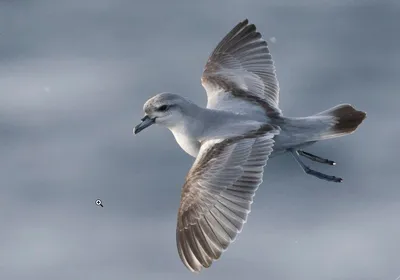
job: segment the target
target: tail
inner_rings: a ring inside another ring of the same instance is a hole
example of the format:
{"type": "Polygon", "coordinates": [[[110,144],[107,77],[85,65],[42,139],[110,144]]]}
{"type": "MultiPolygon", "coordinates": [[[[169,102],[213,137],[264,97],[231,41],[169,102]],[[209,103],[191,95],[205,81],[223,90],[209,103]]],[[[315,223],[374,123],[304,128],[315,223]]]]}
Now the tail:
{"type": "Polygon", "coordinates": [[[356,130],[357,128],[366,117],[366,113],[357,110],[348,104],[341,104],[320,113],[307,117],[297,118],[283,117],[277,120],[276,124],[281,128],[280,135],[276,136],[274,150],[285,150],[289,148],[295,148],[314,143],[317,141],[339,137],[350,134],[356,130]]]}
{"type": "Polygon", "coordinates": [[[366,117],[366,112],[356,110],[355,108],[348,104],[342,104],[334,107],[325,111],[319,113],[313,116],[318,119],[318,117],[332,117],[333,121],[328,129],[324,131],[320,134],[320,140],[334,138],[343,136],[349,134],[353,133],[366,117]]]}

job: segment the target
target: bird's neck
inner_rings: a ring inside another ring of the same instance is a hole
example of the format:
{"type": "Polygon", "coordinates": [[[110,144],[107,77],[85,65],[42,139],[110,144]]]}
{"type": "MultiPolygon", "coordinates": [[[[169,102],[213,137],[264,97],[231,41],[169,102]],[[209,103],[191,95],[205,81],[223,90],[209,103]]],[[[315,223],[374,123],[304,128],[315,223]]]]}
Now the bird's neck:
{"type": "Polygon", "coordinates": [[[196,157],[200,148],[200,142],[199,140],[204,130],[204,123],[203,119],[204,109],[199,107],[195,104],[191,104],[190,109],[186,112],[184,112],[184,118],[178,123],[171,127],[168,127],[173,134],[177,142],[182,149],[191,156],[196,157]]]}

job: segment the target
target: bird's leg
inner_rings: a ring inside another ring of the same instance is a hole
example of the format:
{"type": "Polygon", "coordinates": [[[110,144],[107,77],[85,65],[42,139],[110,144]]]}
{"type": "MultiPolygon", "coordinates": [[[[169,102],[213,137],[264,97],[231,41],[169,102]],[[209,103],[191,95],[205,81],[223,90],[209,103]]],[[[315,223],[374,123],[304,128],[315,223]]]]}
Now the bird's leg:
{"type": "Polygon", "coordinates": [[[302,150],[297,150],[297,151],[299,155],[309,159],[316,162],[331,165],[335,165],[337,164],[333,161],[325,158],[322,158],[313,154],[306,152],[302,150]]]}
{"type": "Polygon", "coordinates": [[[320,179],[326,180],[328,181],[335,182],[339,183],[343,181],[343,179],[338,177],[325,174],[319,172],[312,169],[306,165],[302,162],[299,156],[299,152],[296,150],[290,149],[290,151],[293,156],[297,162],[302,168],[305,173],[316,177],[320,179]]]}

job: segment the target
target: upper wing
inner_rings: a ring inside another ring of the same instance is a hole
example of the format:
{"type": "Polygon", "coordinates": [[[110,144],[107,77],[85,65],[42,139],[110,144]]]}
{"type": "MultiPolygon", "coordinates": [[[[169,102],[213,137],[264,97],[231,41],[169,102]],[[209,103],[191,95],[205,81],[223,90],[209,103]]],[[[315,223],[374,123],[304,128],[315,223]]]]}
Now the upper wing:
{"type": "MultiPolygon", "coordinates": [[[[216,108],[227,107],[223,102],[229,102],[233,98],[241,98],[252,103],[260,105],[269,112],[274,112],[281,113],[278,106],[279,100],[279,84],[276,76],[274,63],[266,42],[256,28],[254,24],[249,24],[247,19],[235,26],[222,40],[217,46],[207,61],[201,80],[203,86],[206,90],[208,98],[208,108],[216,108]]],[[[229,107],[235,107],[232,103],[229,107]]]]}
{"type": "Polygon", "coordinates": [[[273,138],[277,131],[271,125],[266,125],[258,131],[245,136],[220,140],[210,140],[204,143],[200,149],[198,156],[188,174],[182,190],[181,202],[178,214],[177,230],[176,234],[178,251],[181,259],[185,266],[192,271],[199,271],[204,267],[209,267],[213,261],[219,258],[221,254],[235,238],[240,231],[246,221],[255,192],[262,181],[263,169],[269,156],[273,149],[273,138]]]}

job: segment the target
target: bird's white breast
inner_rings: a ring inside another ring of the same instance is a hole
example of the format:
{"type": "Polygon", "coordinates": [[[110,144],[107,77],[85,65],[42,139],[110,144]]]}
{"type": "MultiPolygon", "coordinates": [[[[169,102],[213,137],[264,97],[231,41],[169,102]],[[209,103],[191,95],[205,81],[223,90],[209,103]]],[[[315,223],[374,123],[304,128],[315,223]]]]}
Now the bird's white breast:
{"type": "Polygon", "coordinates": [[[188,136],[178,132],[172,131],[173,134],[176,140],[179,145],[185,152],[194,157],[196,157],[199,151],[200,147],[200,143],[194,138],[188,137],[188,136]]]}

